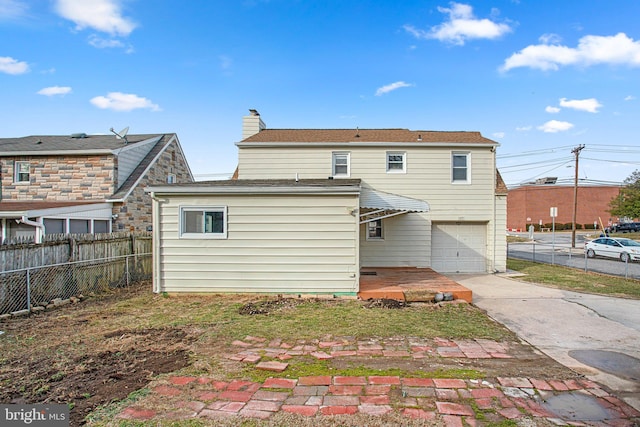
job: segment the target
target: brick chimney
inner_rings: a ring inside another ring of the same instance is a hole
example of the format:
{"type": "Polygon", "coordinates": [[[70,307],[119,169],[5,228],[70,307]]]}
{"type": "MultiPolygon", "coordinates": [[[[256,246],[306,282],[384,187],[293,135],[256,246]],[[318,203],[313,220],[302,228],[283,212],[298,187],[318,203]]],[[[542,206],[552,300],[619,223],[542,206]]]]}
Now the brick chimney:
{"type": "Polygon", "coordinates": [[[242,129],[242,140],[250,137],[267,128],[262,120],[258,111],[254,109],[250,109],[249,112],[250,114],[247,116],[243,116],[242,129]]]}

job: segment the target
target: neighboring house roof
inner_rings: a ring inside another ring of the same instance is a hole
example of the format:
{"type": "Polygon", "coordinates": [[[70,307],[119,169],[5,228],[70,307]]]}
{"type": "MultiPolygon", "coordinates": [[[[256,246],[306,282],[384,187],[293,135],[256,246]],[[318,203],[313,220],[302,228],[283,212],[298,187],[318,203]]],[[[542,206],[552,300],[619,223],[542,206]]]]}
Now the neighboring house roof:
{"type": "Polygon", "coordinates": [[[499,171],[496,168],[496,186],[495,190],[496,194],[500,194],[505,195],[508,193],[508,188],[501,175],[499,171]]]}
{"type": "Polygon", "coordinates": [[[286,143],[333,143],[356,142],[421,143],[473,143],[498,145],[497,142],[484,137],[479,132],[445,131],[416,131],[405,129],[264,129],[254,135],[243,140],[240,144],[245,143],[275,142],[286,143]]]}
{"type": "Polygon", "coordinates": [[[62,213],[72,209],[72,211],[85,210],[83,209],[92,210],[101,209],[106,207],[110,210],[110,204],[97,200],[99,201],[53,201],[49,202],[45,201],[4,201],[0,202],[0,218],[11,218],[23,216],[32,217],[62,213]]]}
{"type": "Polygon", "coordinates": [[[139,134],[137,135],[126,135],[126,141],[123,139],[119,139],[114,135],[86,135],[83,137],[73,137],[69,135],[49,136],[32,136],[13,138],[0,138],[0,156],[33,155],[56,155],[69,154],[73,155],[92,154],[116,154],[117,150],[125,148],[130,148],[138,142],[146,141],[152,138],[161,136],[164,134],[139,134]]]}
{"type": "MultiPolygon", "coordinates": [[[[110,155],[117,155],[123,150],[134,149],[137,143],[143,142],[148,143],[154,138],[159,139],[152,148],[139,163],[123,183],[107,201],[112,202],[117,202],[125,200],[139,183],[149,169],[174,140],[182,153],[182,149],[175,133],[168,134],[132,134],[126,135],[126,139],[118,138],[114,135],[89,135],[83,134],[48,136],[31,136],[15,138],[0,138],[0,157],[15,156],[83,155],[93,155],[97,154],[110,155]]],[[[193,181],[193,176],[188,164],[185,165],[193,181]]],[[[76,204],[80,203],[70,202],[76,204]]]]}
{"type": "MultiPolygon", "coordinates": [[[[150,167],[155,163],[158,158],[170,145],[174,141],[178,144],[180,151],[182,151],[176,134],[167,134],[162,136],[162,137],[142,160],[121,186],[108,200],[111,201],[120,201],[127,198],[139,183],[141,179],[145,176],[150,167]]],[[[191,180],[194,179],[188,164],[186,164],[191,180]]]]}

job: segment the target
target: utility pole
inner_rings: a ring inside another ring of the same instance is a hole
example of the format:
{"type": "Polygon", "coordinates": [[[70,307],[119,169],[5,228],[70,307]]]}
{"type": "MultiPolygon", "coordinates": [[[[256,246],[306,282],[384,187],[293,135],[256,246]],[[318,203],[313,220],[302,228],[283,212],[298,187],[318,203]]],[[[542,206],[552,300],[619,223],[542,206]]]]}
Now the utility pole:
{"type": "Polygon", "coordinates": [[[579,155],[581,151],[586,147],[582,144],[572,150],[572,152],[575,156],[575,165],[574,188],[574,197],[572,225],[572,234],[571,247],[575,248],[576,227],[577,207],[578,180],[578,175],[579,155]]]}

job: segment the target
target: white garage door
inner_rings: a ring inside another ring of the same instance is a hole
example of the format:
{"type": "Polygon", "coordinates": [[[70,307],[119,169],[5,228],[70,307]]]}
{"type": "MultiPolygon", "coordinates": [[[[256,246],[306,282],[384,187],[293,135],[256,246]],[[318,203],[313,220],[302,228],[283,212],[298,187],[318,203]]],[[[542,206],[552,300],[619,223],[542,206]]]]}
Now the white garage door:
{"type": "Polygon", "coordinates": [[[445,223],[441,224],[434,223],[432,229],[432,267],[435,271],[445,273],[469,273],[486,272],[486,224],[445,223]]]}

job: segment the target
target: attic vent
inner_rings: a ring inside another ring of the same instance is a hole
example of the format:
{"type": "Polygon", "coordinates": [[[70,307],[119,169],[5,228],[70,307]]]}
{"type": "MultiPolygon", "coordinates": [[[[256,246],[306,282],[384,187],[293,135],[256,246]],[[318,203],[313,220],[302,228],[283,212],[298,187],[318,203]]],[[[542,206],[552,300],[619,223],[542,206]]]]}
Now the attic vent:
{"type": "Polygon", "coordinates": [[[71,138],[78,139],[88,138],[86,133],[73,133],[72,135],[71,133],[71,138]]]}

